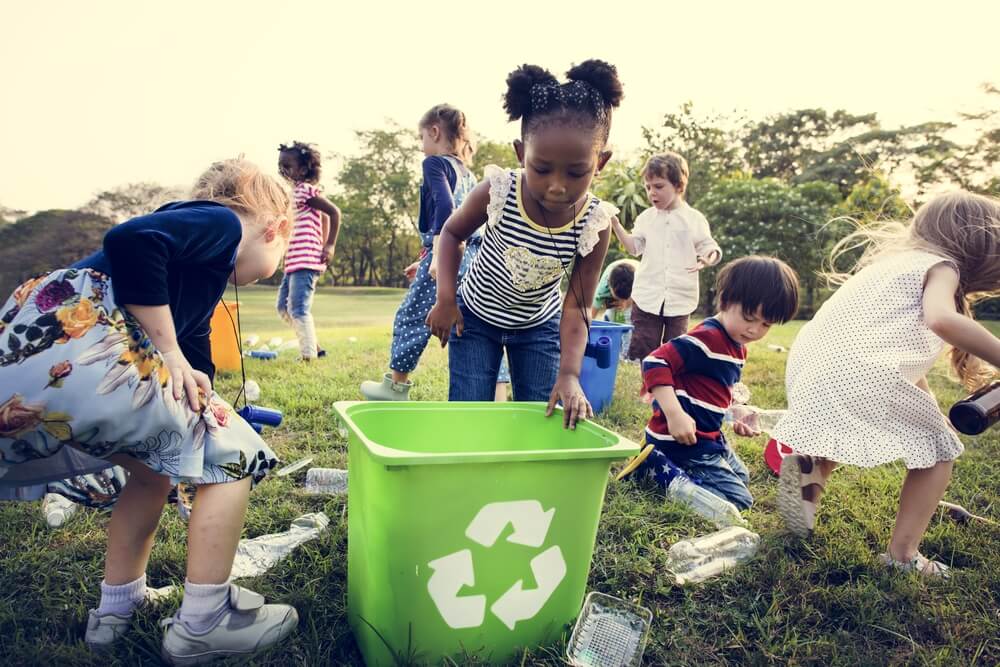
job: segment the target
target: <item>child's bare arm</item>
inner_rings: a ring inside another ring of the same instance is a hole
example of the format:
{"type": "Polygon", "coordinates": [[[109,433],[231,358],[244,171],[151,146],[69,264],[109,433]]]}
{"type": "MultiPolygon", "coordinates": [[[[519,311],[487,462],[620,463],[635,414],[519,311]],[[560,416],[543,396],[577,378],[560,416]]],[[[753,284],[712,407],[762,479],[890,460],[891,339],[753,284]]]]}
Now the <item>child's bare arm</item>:
{"type": "Polygon", "coordinates": [[[696,422],[684,411],[677,398],[673,386],[658,385],[653,387],[651,392],[665,415],[670,433],[678,443],[686,445],[693,445],[697,443],[696,422]]]}
{"type": "Polygon", "coordinates": [[[443,347],[447,342],[452,326],[455,325],[457,333],[461,335],[463,327],[460,314],[456,304],[457,277],[461,259],[461,246],[473,233],[487,221],[487,208],[489,201],[489,181],[484,181],[475,187],[469,194],[460,208],[451,214],[437,239],[438,243],[436,258],[438,266],[437,277],[437,296],[436,303],[427,317],[426,323],[431,329],[432,335],[438,337],[443,347]]]}
{"type": "Polygon", "coordinates": [[[616,236],[619,240],[627,252],[633,256],[637,256],[642,254],[641,250],[635,236],[629,233],[621,224],[617,217],[612,217],[612,227],[616,236]]]}
{"type": "Polygon", "coordinates": [[[307,204],[320,212],[323,237],[323,255],[324,261],[328,261],[334,256],[341,220],[341,213],[338,207],[324,197],[316,196],[307,200],[307,204]]]}
{"type": "Polygon", "coordinates": [[[958,312],[955,299],[959,284],[959,276],[954,268],[946,264],[941,264],[928,271],[923,296],[923,309],[924,321],[931,330],[949,344],[975,356],[994,366],[1000,366],[1000,340],[980,324],[958,312]]]}

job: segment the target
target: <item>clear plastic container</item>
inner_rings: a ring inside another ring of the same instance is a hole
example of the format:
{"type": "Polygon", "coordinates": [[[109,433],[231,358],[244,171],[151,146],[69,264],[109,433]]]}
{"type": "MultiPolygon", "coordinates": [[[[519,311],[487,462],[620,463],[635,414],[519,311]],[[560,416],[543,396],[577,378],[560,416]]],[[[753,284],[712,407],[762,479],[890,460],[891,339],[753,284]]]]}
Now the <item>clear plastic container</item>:
{"type": "Polygon", "coordinates": [[[723,417],[725,422],[731,424],[740,423],[754,431],[770,434],[780,420],[785,414],[787,410],[770,409],[762,409],[754,406],[733,404],[723,417]]]}
{"type": "Polygon", "coordinates": [[[580,667],[623,667],[640,665],[652,619],[652,611],[619,598],[591,591],[587,596],[567,646],[567,656],[570,664],[580,667]]]}
{"type": "Polygon", "coordinates": [[[306,472],[305,487],[305,491],[310,494],[331,494],[335,495],[347,493],[348,488],[348,471],[339,469],[327,468],[311,468],[306,472]]]}
{"type": "Polygon", "coordinates": [[[760,540],[759,535],[739,526],[731,526],[724,529],[692,539],[676,542],[668,551],[668,569],[674,573],[678,584],[700,582],[715,576],[751,558],[756,554],[760,540]]]}
{"type": "Polygon", "coordinates": [[[738,525],[743,526],[747,525],[736,506],[693,482],[690,478],[683,474],[677,474],[667,487],[666,492],[668,497],[688,506],[699,515],[720,527],[738,525]]]}
{"type": "Polygon", "coordinates": [[[59,494],[51,493],[47,493],[42,501],[42,509],[47,525],[51,528],[57,528],[62,526],[79,508],[77,504],[59,494]]]}

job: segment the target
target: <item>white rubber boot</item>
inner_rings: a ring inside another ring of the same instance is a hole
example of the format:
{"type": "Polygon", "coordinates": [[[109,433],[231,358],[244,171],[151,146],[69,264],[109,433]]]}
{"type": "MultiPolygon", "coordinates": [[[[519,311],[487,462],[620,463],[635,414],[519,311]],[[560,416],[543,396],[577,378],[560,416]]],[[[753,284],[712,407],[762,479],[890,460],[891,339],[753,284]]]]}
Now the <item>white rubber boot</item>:
{"type": "Polygon", "coordinates": [[[305,361],[310,361],[316,358],[318,350],[317,340],[313,318],[311,314],[307,314],[301,317],[293,319],[292,325],[298,339],[301,358],[305,361]]]}

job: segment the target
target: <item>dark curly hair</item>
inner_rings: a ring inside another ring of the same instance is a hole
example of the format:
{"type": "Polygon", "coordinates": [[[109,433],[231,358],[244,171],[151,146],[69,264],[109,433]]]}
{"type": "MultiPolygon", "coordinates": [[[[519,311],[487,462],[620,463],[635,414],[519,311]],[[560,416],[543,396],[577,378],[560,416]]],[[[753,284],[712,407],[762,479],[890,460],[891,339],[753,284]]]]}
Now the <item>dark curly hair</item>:
{"type": "MultiPolygon", "coordinates": [[[[321,172],[321,155],[319,151],[314,145],[294,140],[290,145],[283,144],[279,145],[279,155],[287,153],[295,158],[303,173],[302,180],[306,182],[315,184],[319,181],[321,172]]],[[[279,172],[281,176],[291,181],[292,177],[282,169],[279,162],[279,172]]]]}
{"type": "Polygon", "coordinates": [[[551,122],[569,122],[584,127],[597,129],[602,148],[607,141],[610,131],[611,111],[618,107],[623,97],[623,88],[614,66],[601,60],[591,59],[574,66],[565,74],[569,82],[561,83],[547,70],[535,65],[523,65],[509,74],[507,78],[507,91],[504,97],[504,107],[511,121],[521,119],[521,138],[526,138],[544,124],[551,122]]]}

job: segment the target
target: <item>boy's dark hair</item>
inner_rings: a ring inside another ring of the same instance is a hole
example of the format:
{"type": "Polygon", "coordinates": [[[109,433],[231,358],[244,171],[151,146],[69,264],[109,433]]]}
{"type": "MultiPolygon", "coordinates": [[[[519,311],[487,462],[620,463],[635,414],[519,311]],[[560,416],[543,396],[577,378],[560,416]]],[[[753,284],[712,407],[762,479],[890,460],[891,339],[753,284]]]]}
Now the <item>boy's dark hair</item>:
{"type": "Polygon", "coordinates": [[[609,276],[609,286],[614,296],[623,300],[630,298],[633,286],[635,273],[635,269],[632,264],[625,262],[614,267],[609,276]]]}
{"type": "Polygon", "coordinates": [[[726,264],[720,271],[716,280],[717,304],[719,309],[723,310],[734,304],[739,304],[746,316],[754,316],[761,307],[766,321],[783,323],[792,319],[798,310],[799,290],[797,273],[783,261],[772,257],[755,255],[741,258],[726,264]]]}
{"type": "Polygon", "coordinates": [[[653,176],[665,179],[676,189],[683,194],[686,190],[689,178],[689,167],[684,157],[677,153],[670,151],[652,155],[647,161],[642,171],[642,177],[647,178],[653,176]]]}
{"type": "Polygon", "coordinates": [[[556,77],[547,70],[535,65],[523,65],[509,74],[507,80],[508,89],[504,97],[504,107],[511,121],[521,119],[521,136],[522,140],[547,122],[557,119],[576,123],[583,127],[596,128],[603,148],[609,136],[612,109],[618,107],[623,97],[623,89],[615,67],[601,60],[591,59],[574,66],[566,74],[569,82],[560,84],[556,77]]]}
{"type": "MultiPolygon", "coordinates": [[[[318,183],[321,171],[321,155],[318,149],[314,145],[298,141],[294,141],[291,145],[281,144],[279,147],[279,153],[287,153],[294,156],[298,164],[303,170],[303,175],[302,180],[309,183],[318,183]]],[[[292,180],[290,175],[283,172],[279,167],[282,176],[287,179],[292,180]]]]}

